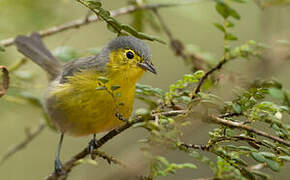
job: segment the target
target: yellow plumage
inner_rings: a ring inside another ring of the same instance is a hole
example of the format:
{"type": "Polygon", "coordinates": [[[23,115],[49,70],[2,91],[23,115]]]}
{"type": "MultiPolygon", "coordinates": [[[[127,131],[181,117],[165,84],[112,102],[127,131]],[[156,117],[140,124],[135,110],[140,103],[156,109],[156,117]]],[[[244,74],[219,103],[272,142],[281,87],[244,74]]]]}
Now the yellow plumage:
{"type": "Polygon", "coordinates": [[[106,72],[100,72],[93,70],[83,70],[80,72],[68,77],[68,82],[63,84],[59,84],[49,91],[48,97],[54,96],[57,101],[53,108],[59,112],[61,112],[61,118],[57,118],[53,121],[61,131],[77,136],[92,134],[112,129],[122,124],[123,122],[116,117],[116,113],[118,113],[125,118],[129,118],[132,112],[132,107],[134,102],[135,86],[136,83],[143,74],[144,70],[140,68],[139,69],[135,63],[127,63],[120,66],[121,61],[116,61],[122,57],[115,57],[124,54],[119,51],[115,51],[110,54],[111,60],[107,65],[106,72]],[[100,77],[106,77],[109,81],[105,84],[99,80],[100,77]],[[121,87],[113,91],[111,89],[112,86],[119,86],[121,87]]]}
{"type": "Polygon", "coordinates": [[[119,119],[128,119],[132,112],[132,108],[134,101],[135,87],[136,83],[146,70],[156,74],[156,70],[151,62],[151,53],[148,45],[136,38],[131,36],[121,36],[109,42],[100,52],[97,56],[92,56],[71,61],[64,65],[50,53],[43,43],[38,33],[34,33],[30,36],[18,36],[15,41],[18,50],[44,69],[49,75],[51,82],[45,94],[44,101],[44,107],[54,125],[60,130],[61,134],[55,161],[55,171],[58,175],[63,173],[62,165],[60,159],[60,152],[64,134],[69,134],[75,136],[80,136],[94,134],[93,138],[90,142],[87,150],[92,154],[94,149],[97,145],[95,134],[104,131],[110,130],[121,125],[123,122],[119,119]]]}

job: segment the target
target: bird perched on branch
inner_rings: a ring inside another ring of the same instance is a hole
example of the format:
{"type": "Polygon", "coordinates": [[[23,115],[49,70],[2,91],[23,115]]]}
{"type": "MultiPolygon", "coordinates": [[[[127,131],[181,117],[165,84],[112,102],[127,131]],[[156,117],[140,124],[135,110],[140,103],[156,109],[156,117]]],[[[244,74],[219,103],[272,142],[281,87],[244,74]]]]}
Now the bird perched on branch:
{"type": "Polygon", "coordinates": [[[34,33],[30,36],[18,36],[14,42],[20,52],[32,60],[46,71],[49,75],[51,82],[44,95],[44,108],[55,126],[60,130],[61,134],[55,162],[55,169],[56,173],[63,173],[60,157],[59,158],[64,134],[68,134],[74,136],[83,136],[93,134],[93,138],[89,144],[88,150],[92,153],[97,142],[95,138],[95,134],[101,132],[110,130],[121,125],[124,119],[128,119],[132,112],[132,108],[134,100],[135,84],[139,80],[146,70],[156,74],[156,70],[151,62],[151,53],[147,44],[137,38],[130,36],[121,36],[108,43],[100,52],[97,56],[92,56],[78,59],[71,61],[64,65],[55,57],[51,53],[44,45],[38,33],[34,33]]]}

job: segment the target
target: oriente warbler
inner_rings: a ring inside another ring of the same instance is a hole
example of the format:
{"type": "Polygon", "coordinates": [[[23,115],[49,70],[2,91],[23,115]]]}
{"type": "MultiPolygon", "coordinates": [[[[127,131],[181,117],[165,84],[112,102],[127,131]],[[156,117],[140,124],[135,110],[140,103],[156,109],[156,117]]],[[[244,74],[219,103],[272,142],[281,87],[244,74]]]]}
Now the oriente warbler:
{"type": "Polygon", "coordinates": [[[55,171],[60,174],[63,170],[59,156],[64,134],[76,136],[81,136],[93,134],[93,139],[90,141],[88,149],[92,153],[97,142],[95,138],[95,134],[101,132],[110,130],[119,126],[123,123],[122,118],[127,119],[131,116],[134,99],[135,85],[146,70],[156,74],[156,71],[151,62],[151,53],[147,44],[137,38],[130,36],[122,36],[115,39],[110,42],[95,56],[91,56],[74,60],[63,65],[44,45],[38,33],[34,33],[30,36],[18,36],[14,42],[20,52],[32,60],[46,71],[49,75],[51,81],[44,96],[44,108],[55,126],[60,130],[61,134],[55,162],[55,171]]]}

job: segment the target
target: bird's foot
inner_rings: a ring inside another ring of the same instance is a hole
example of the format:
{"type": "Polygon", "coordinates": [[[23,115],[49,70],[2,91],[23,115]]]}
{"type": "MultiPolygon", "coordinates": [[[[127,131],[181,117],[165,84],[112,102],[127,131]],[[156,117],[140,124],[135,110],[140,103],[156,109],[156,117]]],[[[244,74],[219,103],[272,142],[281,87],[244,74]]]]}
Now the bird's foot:
{"type": "Polygon", "coordinates": [[[88,149],[88,150],[91,156],[92,157],[90,158],[94,160],[96,156],[95,157],[94,150],[95,149],[98,147],[98,143],[96,139],[94,138],[89,142],[88,149]]]}
{"type": "Polygon", "coordinates": [[[56,159],[55,162],[55,173],[58,175],[64,175],[65,174],[65,170],[63,169],[62,164],[60,160],[61,159],[56,159]]]}
{"type": "Polygon", "coordinates": [[[123,117],[120,113],[116,113],[115,116],[120,120],[124,122],[127,122],[128,120],[128,119],[123,117]]]}

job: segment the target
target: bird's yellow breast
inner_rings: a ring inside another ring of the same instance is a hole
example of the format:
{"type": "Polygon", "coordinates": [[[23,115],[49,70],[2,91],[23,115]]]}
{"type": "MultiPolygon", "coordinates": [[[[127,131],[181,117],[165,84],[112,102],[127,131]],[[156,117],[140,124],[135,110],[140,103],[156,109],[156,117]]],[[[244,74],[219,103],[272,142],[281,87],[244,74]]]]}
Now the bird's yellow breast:
{"type": "Polygon", "coordinates": [[[135,85],[139,78],[143,75],[144,71],[140,68],[129,65],[118,67],[108,63],[108,70],[104,73],[92,70],[85,70],[68,77],[68,82],[63,84],[56,84],[47,92],[47,104],[46,106],[53,122],[61,131],[73,135],[78,136],[92,134],[112,129],[123,124],[116,116],[116,112],[125,118],[129,118],[132,112],[132,108],[134,101],[135,85]],[[50,107],[50,103],[54,105],[50,107]]]}

